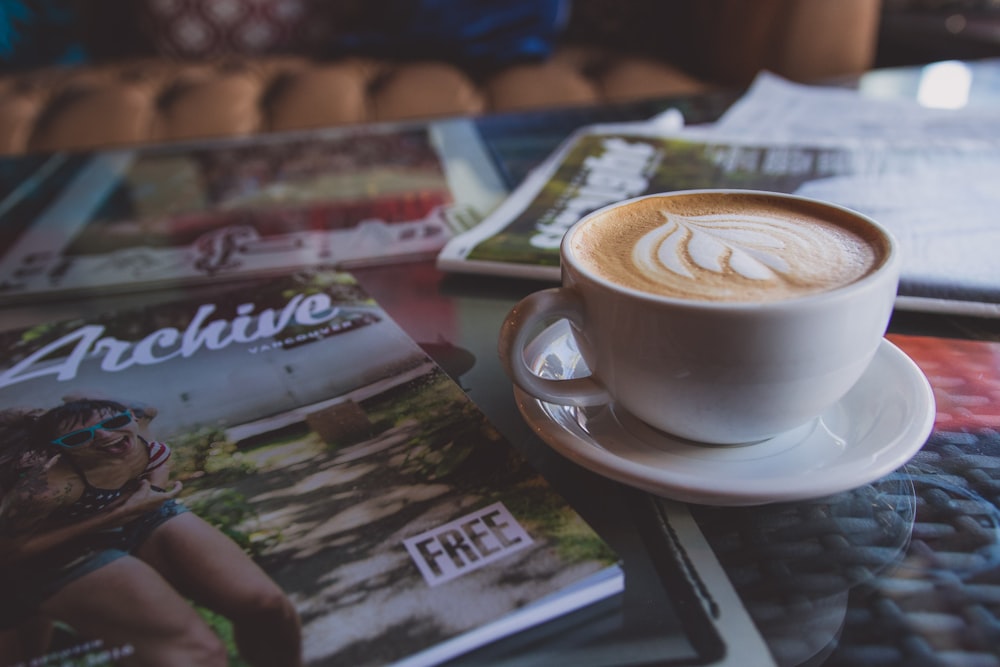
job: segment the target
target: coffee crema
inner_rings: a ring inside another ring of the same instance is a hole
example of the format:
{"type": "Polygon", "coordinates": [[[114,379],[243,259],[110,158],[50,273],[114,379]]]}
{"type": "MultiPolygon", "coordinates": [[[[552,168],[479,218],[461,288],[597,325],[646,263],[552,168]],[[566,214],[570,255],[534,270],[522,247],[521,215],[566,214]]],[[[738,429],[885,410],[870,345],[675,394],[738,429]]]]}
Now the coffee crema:
{"type": "Polygon", "coordinates": [[[888,253],[888,244],[879,231],[849,212],[808,201],[748,193],[703,193],[648,197],[592,216],[572,234],[570,250],[594,273],[616,284],[668,297],[718,302],[760,302],[782,300],[834,289],[860,279],[881,265],[888,253]]]}

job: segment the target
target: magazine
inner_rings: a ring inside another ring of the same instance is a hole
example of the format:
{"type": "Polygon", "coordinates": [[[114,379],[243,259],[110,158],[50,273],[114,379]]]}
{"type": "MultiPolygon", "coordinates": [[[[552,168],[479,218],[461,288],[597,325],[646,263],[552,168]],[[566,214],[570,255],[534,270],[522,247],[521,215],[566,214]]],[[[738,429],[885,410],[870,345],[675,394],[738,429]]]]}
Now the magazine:
{"type": "Polygon", "coordinates": [[[932,146],[880,143],[873,140],[799,143],[785,142],[755,142],[723,137],[697,127],[670,134],[652,132],[642,123],[591,126],[575,134],[479,225],[450,240],[438,256],[438,266],[446,271],[484,273],[555,281],[559,279],[559,244],[566,229],[586,214],[613,202],[646,194],[688,189],[727,187],[795,193],[837,203],[869,215],[888,227],[900,242],[903,259],[898,308],[956,311],[1000,317],[1000,268],[991,255],[1000,242],[1000,230],[991,217],[1000,204],[1000,193],[991,182],[1000,165],[1000,156],[990,144],[971,140],[932,146]]]}
{"type": "Polygon", "coordinates": [[[136,149],[85,154],[61,154],[9,162],[0,172],[0,241],[6,250],[0,263],[0,300],[52,294],[67,296],[95,289],[131,290],[263,274],[320,264],[345,268],[366,264],[434,257],[448,238],[476,223],[501,201],[508,189],[470,119],[451,119],[425,123],[385,124],[136,149]]]}
{"type": "MultiPolygon", "coordinates": [[[[316,268],[231,285],[206,301],[195,293],[159,305],[0,333],[0,410],[5,448],[0,452],[0,665],[103,664],[197,646],[228,652],[232,664],[256,663],[264,651],[275,664],[292,664],[299,648],[307,665],[439,664],[488,650],[495,658],[518,656],[519,664],[546,664],[554,655],[528,661],[539,645],[588,659],[575,664],[614,665],[622,652],[606,649],[636,641],[636,630],[624,622],[624,572],[616,554],[489,423],[462,390],[346,273],[316,268]],[[575,651],[570,636],[592,645],[605,640],[605,651],[575,651]]],[[[704,596],[732,591],[724,577],[681,567],[681,558],[668,552],[657,562],[678,578],[655,623],[655,660],[702,665],[725,656],[729,628],[710,612],[704,596]]],[[[679,523],[664,538],[678,554],[698,535],[679,504],[670,513],[679,523]]],[[[722,619],[751,633],[735,598],[722,619]]]]}

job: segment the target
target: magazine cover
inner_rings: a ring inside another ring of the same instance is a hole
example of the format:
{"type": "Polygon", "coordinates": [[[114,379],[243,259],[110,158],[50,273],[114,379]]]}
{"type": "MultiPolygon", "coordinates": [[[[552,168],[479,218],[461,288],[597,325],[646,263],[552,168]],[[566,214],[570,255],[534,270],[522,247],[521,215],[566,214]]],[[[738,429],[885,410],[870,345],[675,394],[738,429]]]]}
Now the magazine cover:
{"type": "Polygon", "coordinates": [[[478,222],[502,200],[507,188],[469,119],[456,119],[420,124],[387,124],[238,139],[84,154],[64,154],[10,161],[0,172],[0,240],[5,251],[0,262],[0,300],[51,293],[66,295],[95,288],[128,290],[269,273],[318,264],[347,268],[365,264],[434,257],[450,236],[478,222]]]}
{"type": "MultiPolygon", "coordinates": [[[[540,665],[568,652],[587,665],[613,665],[638,637],[625,612],[624,573],[614,552],[493,428],[457,384],[373,302],[349,274],[314,268],[230,286],[207,301],[193,295],[160,305],[0,333],[0,586],[0,665],[83,664],[247,664],[312,665],[425,665],[483,657],[540,665]],[[531,662],[540,647],[553,653],[531,662]]],[[[672,592],[662,589],[663,606],[640,617],[656,631],[648,646],[655,660],[700,666],[726,656],[726,628],[709,612],[703,596],[732,594],[725,578],[675,566],[672,592]]],[[[700,539],[680,505],[659,568],[678,562],[688,536],[700,539]]],[[[723,617],[740,621],[742,610],[736,598],[723,617]]],[[[646,601],[654,590],[632,593],[646,601]]]]}
{"type": "Polygon", "coordinates": [[[416,654],[521,610],[532,609],[534,623],[621,591],[615,555],[497,434],[455,384],[344,274],[311,272],[255,285],[212,303],[183,302],[94,320],[64,322],[2,335],[3,474],[4,624],[7,639],[39,643],[22,661],[63,652],[128,656],[145,665],[151,656],[177,655],[176,664],[202,664],[182,657],[222,649],[250,664],[293,664],[300,645],[307,664],[383,664],[416,654]]]}
{"type": "Polygon", "coordinates": [[[821,664],[836,667],[866,664],[910,665],[922,662],[968,664],[997,660],[996,629],[1000,623],[997,593],[1000,589],[1000,497],[997,493],[1000,468],[1000,342],[894,334],[887,337],[918,364],[933,386],[936,406],[935,427],[924,447],[899,471],[870,485],[814,501],[745,508],[691,507],[692,513],[780,665],[821,664]]]}
{"type": "Polygon", "coordinates": [[[899,307],[1000,315],[1000,267],[990,255],[1000,242],[1000,230],[991,217],[1000,204],[1000,193],[991,182],[1000,165],[1000,155],[987,144],[960,141],[950,146],[887,145],[871,141],[849,144],[843,141],[828,144],[756,143],[721,138],[695,128],[673,134],[650,134],[640,123],[589,127],[573,136],[478,226],[450,240],[438,257],[438,266],[446,271],[469,272],[559,280],[559,244],[565,230],[585,214],[617,201],[646,194],[687,189],[726,187],[794,193],[837,203],[869,215],[887,226],[901,243],[903,258],[899,307]]]}

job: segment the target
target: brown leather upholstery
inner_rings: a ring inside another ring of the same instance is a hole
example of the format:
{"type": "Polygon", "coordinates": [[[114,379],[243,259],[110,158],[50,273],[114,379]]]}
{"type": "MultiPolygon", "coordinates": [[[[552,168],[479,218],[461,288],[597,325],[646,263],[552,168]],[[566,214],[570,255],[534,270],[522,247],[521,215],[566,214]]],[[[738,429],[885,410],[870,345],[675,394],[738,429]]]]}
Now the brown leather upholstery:
{"type": "Polygon", "coordinates": [[[702,91],[716,85],[744,85],[763,67],[797,80],[860,72],[872,62],[881,0],[700,0],[688,3],[621,3],[616,0],[589,0],[578,7],[590,10],[591,32],[602,26],[616,29],[621,42],[638,41],[636,26],[644,27],[646,48],[635,51],[583,41],[562,44],[546,62],[510,66],[497,72],[475,75],[447,62],[373,60],[358,57],[324,62],[296,56],[239,57],[207,63],[151,58],[69,69],[54,68],[0,76],[0,154],[79,149],[238,135],[356,123],[619,101],[702,91]],[[661,38],[669,22],[674,40],[661,38]]]}
{"type": "Polygon", "coordinates": [[[208,64],[145,60],[76,69],[51,69],[0,78],[0,153],[10,154],[61,149],[82,149],[138,143],[239,135],[333,125],[613,101],[705,90],[709,86],[667,65],[639,57],[632,58],[568,48],[545,63],[513,66],[477,82],[456,66],[443,62],[394,62],[357,59],[323,62],[291,57],[279,57],[227,60],[208,64]]]}

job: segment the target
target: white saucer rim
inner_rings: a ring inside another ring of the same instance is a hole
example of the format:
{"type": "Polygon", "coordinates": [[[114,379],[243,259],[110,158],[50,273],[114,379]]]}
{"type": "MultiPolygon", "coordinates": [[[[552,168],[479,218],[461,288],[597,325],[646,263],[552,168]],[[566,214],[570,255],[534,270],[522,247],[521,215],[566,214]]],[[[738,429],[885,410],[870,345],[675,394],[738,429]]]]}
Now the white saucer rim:
{"type": "MultiPolygon", "coordinates": [[[[904,464],[923,446],[933,429],[935,414],[935,403],[932,389],[926,377],[913,360],[890,341],[883,339],[875,355],[886,358],[899,374],[895,382],[902,378],[914,395],[911,410],[913,418],[897,437],[893,446],[875,463],[841,476],[830,475],[825,479],[814,474],[791,480],[787,476],[748,480],[735,490],[715,486],[710,479],[678,479],[667,471],[634,461],[602,447],[596,440],[578,435],[548,417],[545,406],[558,410],[564,407],[545,403],[514,386],[515,399],[523,417],[544,442],[561,454],[580,465],[606,477],[672,499],[703,504],[732,506],[753,505],[820,498],[862,486],[890,474],[904,464]]],[[[548,349],[544,342],[547,335],[552,340],[554,327],[550,327],[536,338],[537,350],[548,349]]],[[[871,378],[869,373],[862,380],[871,378]]]]}

